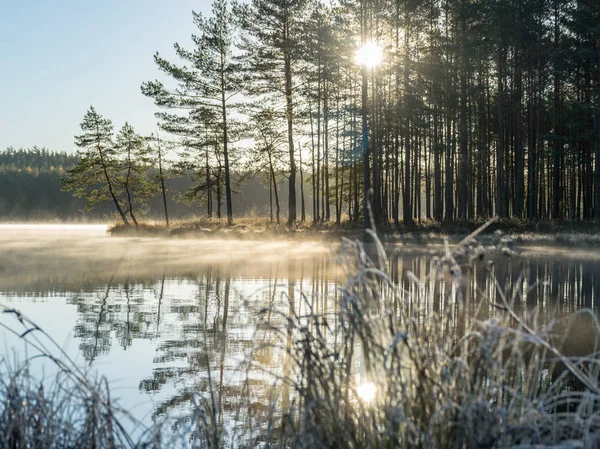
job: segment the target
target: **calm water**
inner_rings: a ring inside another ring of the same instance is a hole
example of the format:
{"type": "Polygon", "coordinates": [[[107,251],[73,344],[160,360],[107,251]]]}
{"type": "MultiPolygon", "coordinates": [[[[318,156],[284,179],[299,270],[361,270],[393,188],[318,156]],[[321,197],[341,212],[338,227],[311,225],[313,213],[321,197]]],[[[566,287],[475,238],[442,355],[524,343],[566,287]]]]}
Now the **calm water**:
{"type": "MultiPolygon", "coordinates": [[[[268,305],[283,312],[266,317],[274,324],[283,323],[290,308],[290,297],[298,314],[311,307],[318,312],[331,314],[333,321],[339,303],[340,289],[347,273],[339,265],[338,243],[265,243],[249,241],[205,241],[108,238],[104,226],[5,226],[0,227],[0,303],[23,312],[54,338],[77,363],[108,377],[121,404],[147,423],[164,413],[186,414],[193,396],[207,396],[210,372],[220,411],[220,420],[228,426],[240,420],[240,403],[245,379],[249,376],[252,400],[256,408],[265,407],[270,385],[259,370],[247,373],[246,357],[267,334],[257,327],[259,311],[268,305]]],[[[432,256],[440,253],[441,248],[389,247],[389,274],[395,282],[401,283],[424,319],[434,311],[451,315],[446,331],[451,339],[476,313],[480,320],[503,312],[481,297],[499,298],[491,272],[510,296],[518,284],[528,294],[517,302],[517,307],[529,322],[540,325],[583,308],[600,309],[600,266],[594,252],[557,250],[551,253],[527,253],[509,257],[499,253],[488,256],[493,264],[464,269],[460,285],[465,297],[464,309],[445,300],[449,286],[446,279],[426,278],[433,268],[432,256]],[[418,284],[408,272],[425,282],[418,284]]],[[[582,317],[571,331],[564,350],[573,354],[588,352],[593,349],[592,320],[582,317]]],[[[22,359],[27,355],[21,341],[0,331],[0,352],[22,359]]],[[[254,356],[263,369],[279,370],[283,364],[283,352],[261,351],[254,356]]],[[[10,323],[11,316],[0,316],[4,323],[10,323]]]]}

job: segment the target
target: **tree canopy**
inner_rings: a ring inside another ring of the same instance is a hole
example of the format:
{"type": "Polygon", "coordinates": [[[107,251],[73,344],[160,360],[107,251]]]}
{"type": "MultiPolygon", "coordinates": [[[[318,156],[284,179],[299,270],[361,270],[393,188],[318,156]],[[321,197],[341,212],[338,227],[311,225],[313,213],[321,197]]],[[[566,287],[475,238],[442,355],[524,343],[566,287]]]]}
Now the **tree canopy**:
{"type": "MultiPolygon", "coordinates": [[[[373,189],[369,197],[377,222],[468,221],[495,216],[534,220],[600,220],[600,4],[593,0],[418,0],[385,2],[370,0],[255,0],[231,5],[225,0],[214,0],[209,18],[194,12],[192,18],[198,29],[190,48],[174,44],[179,63],[171,63],[156,53],[154,62],[170,81],[152,81],[142,84],[142,92],[156,101],[158,124],[172,144],[179,147],[180,166],[195,172],[196,185],[189,193],[189,198],[205,200],[208,214],[225,202],[229,221],[233,221],[232,200],[233,185],[243,180],[230,178],[252,164],[278,198],[280,183],[287,181],[288,224],[293,224],[297,217],[297,172],[306,173],[314,223],[345,217],[356,222],[364,218],[366,187],[373,189]],[[360,64],[355,57],[361,46],[369,44],[370,54],[381,48],[381,64],[360,64]]],[[[83,134],[76,139],[88,161],[71,174],[66,186],[93,202],[110,197],[126,223],[128,209],[118,198],[122,182],[111,182],[110,123],[91,115],[84,118],[83,134]],[[93,184],[76,182],[76,178],[97,181],[93,184]]]]}

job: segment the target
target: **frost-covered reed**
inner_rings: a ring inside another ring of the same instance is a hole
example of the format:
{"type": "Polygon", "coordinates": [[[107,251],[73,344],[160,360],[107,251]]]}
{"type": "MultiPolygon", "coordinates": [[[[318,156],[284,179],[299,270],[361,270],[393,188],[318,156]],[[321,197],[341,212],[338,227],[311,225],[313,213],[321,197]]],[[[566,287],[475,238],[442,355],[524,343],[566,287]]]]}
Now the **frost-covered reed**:
{"type": "MultiPolygon", "coordinates": [[[[553,343],[557,341],[552,324],[537,329],[516,314],[514,306],[523,292],[514,285],[512,297],[506,297],[500,286],[503,281],[496,281],[497,295],[479,291],[481,301],[489,301],[501,312],[492,318],[479,320],[476,315],[459,326],[452,326],[453,317],[464,303],[461,279],[464,268],[456,259],[474,263],[485,263],[485,250],[471,236],[433,262],[434,268],[430,275],[447,286],[443,293],[426,287],[431,279],[412,279],[416,287],[407,293],[386,274],[386,254],[373,233],[375,243],[368,251],[359,243],[346,241],[345,264],[352,268],[336,316],[315,313],[306,297],[305,313],[297,313],[298,307],[279,312],[285,317],[285,326],[272,326],[279,339],[274,345],[287,354],[285,368],[277,379],[289,400],[283,401],[277,423],[273,418],[247,445],[263,444],[267,447],[314,448],[318,447],[341,448],[600,448],[600,358],[598,352],[579,358],[566,358],[553,343]],[[426,295],[442,295],[438,300],[447,302],[446,312],[423,315],[417,303],[431,299],[426,295]]],[[[599,324],[593,311],[583,310],[578,314],[589,314],[596,330],[589,337],[597,340],[599,324]]]]}

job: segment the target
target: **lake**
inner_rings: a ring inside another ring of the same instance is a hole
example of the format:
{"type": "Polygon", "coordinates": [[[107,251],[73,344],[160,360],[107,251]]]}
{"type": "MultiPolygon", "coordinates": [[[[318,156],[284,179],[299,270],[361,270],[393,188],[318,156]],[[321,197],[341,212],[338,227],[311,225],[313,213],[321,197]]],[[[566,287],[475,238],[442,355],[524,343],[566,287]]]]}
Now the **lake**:
{"type": "MultiPolygon", "coordinates": [[[[352,270],[341,262],[340,243],[335,237],[329,242],[279,242],[134,238],[109,238],[104,225],[0,225],[0,304],[21,311],[51,336],[77,364],[108,378],[120,405],[146,424],[167,413],[186,416],[194,399],[209,395],[209,375],[220,411],[219,421],[230,427],[241,420],[241,398],[251,384],[250,402],[256,410],[266,406],[271,386],[263,372],[282,370],[284,351],[263,350],[252,353],[259,363],[250,368],[245,360],[268,335],[259,322],[284,326],[287,313],[321,313],[331,317],[334,328],[343,286],[352,270]],[[268,307],[267,318],[261,311],[268,307]]],[[[585,307],[597,313],[600,307],[600,264],[596,250],[510,250],[510,242],[499,241],[496,247],[486,249],[481,261],[472,266],[467,263],[473,254],[456,256],[460,272],[451,272],[457,281],[433,275],[444,248],[395,245],[387,247],[389,277],[404,288],[399,300],[410,301],[423,320],[433,313],[444,313],[450,317],[444,331],[452,339],[473,319],[486,319],[505,312],[494,303],[500,303],[498,285],[509,298],[514,298],[515,310],[537,329],[585,307]],[[462,304],[447,301],[449,288],[461,289],[462,304]]],[[[581,315],[570,329],[562,350],[569,354],[584,354],[594,349],[594,323],[589,316],[581,315]]],[[[33,353],[21,341],[4,330],[0,332],[2,354],[12,360],[22,360],[33,353]]],[[[14,325],[14,317],[4,314],[2,322],[14,325]]]]}

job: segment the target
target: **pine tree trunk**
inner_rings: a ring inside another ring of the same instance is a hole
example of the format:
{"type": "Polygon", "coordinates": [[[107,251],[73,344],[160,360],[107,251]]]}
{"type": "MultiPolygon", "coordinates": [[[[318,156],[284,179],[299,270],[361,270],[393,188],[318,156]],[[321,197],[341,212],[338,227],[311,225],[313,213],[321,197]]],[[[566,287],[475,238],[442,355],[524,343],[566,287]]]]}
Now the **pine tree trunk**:
{"type": "MultiPolygon", "coordinates": [[[[467,218],[467,190],[469,170],[468,163],[467,126],[467,85],[466,62],[466,51],[464,47],[464,35],[461,40],[463,41],[461,54],[460,97],[460,156],[459,160],[458,199],[458,217],[461,222],[465,222],[467,218]]],[[[466,25],[463,22],[463,27],[466,25]]]]}
{"type": "Polygon", "coordinates": [[[112,182],[108,173],[108,169],[107,164],[105,160],[103,151],[98,144],[98,149],[100,157],[102,169],[109,191],[112,200],[123,222],[127,227],[131,226],[124,212],[121,207],[114,191],[112,182]]]}
{"type": "Polygon", "coordinates": [[[380,224],[382,220],[381,193],[381,172],[380,155],[377,138],[377,106],[376,102],[377,92],[376,79],[377,79],[374,67],[371,71],[372,79],[372,94],[371,131],[370,151],[372,156],[373,170],[373,181],[372,179],[373,189],[372,208],[374,219],[376,224],[380,224]]]}
{"type": "Polygon", "coordinates": [[[161,190],[164,208],[165,215],[166,227],[169,228],[169,218],[168,214],[167,201],[165,183],[162,164],[162,151],[160,145],[160,141],[157,133],[158,157],[158,161],[159,175],[161,186],[161,190]]]}
{"type": "Polygon", "coordinates": [[[505,139],[504,116],[504,79],[505,51],[502,47],[499,49],[498,72],[498,97],[497,101],[498,105],[498,145],[496,162],[497,168],[497,189],[496,212],[499,217],[503,218],[507,216],[506,205],[507,199],[506,195],[505,176],[505,139]]]}
{"type": "Polygon", "coordinates": [[[370,229],[371,225],[369,213],[370,189],[370,177],[368,137],[367,108],[367,68],[363,65],[361,69],[361,104],[362,126],[362,141],[363,163],[364,205],[363,209],[364,217],[364,230],[370,229]]]}
{"type": "Polygon", "coordinates": [[[324,213],[321,207],[321,176],[322,178],[321,169],[321,141],[322,143],[321,126],[321,78],[320,65],[319,68],[319,74],[317,94],[317,114],[316,118],[317,122],[317,146],[316,169],[316,198],[315,196],[316,205],[317,221],[322,221],[324,213]]]}
{"type": "Polygon", "coordinates": [[[302,148],[299,143],[299,150],[300,178],[301,201],[301,221],[303,222],[307,221],[306,220],[305,201],[304,188],[303,165],[302,162],[302,148]]]}
{"type": "Polygon", "coordinates": [[[133,207],[133,201],[130,183],[131,175],[132,164],[133,162],[131,156],[131,146],[132,145],[128,144],[127,153],[127,172],[126,179],[124,185],[126,192],[129,213],[132,220],[136,228],[139,229],[139,224],[136,219],[134,214],[133,207]]]}
{"type": "Polygon", "coordinates": [[[443,219],[443,209],[442,186],[441,158],[440,155],[439,128],[439,114],[436,105],[433,112],[434,116],[433,122],[434,130],[433,153],[434,151],[434,218],[440,223],[443,219]]]}
{"type": "MultiPolygon", "coordinates": [[[[394,128],[394,170],[393,193],[393,209],[392,213],[395,225],[399,225],[400,205],[400,188],[401,190],[400,176],[401,172],[400,163],[401,141],[400,143],[401,125],[399,122],[394,128]]],[[[401,16],[400,12],[401,0],[395,0],[395,23],[394,27],[395,45],[395,52],[398,57],[401,51],[400,37],[401,23],[401,16]]],[[[394,96],[399,110],[401,102],[401,95],[400,88],[401,82],[400,69],[400,64],[397,64],[394,76],[395,85],[394,96]]],[[[399,111],[396,112],[397,121],[400,117],[399,111]]]]}
{"type": "Polygon", "coordinates": [[[216,186],[217,194],[217,218],[222,218],[221,208],[222,206],[222,183],[221,181],[222,167],[220,163],[219,164],[217,172],[216,186]]]}
{"type": "Polygon", "coordinates": [[[212,218],[212,182],[209,163],[208,145],[205,150],[205,157],[206,167],[205,165],[206,173],[207,197],[207,214],[208,218],[212,218]]]}
{"type": "Polygon", "coordinates": [[[329,154],[329,114],[328,97],[329,93],[326,84],[326,88],[324,94],[324,147],[323,151],[324,155],[324,167],[323,171],[324,181],[323,185],[324,189],[323,195],[324,207],[325,221],[330,221],[331,215],[329,193],[329,162],[328,158],[329,154]]]}
{"type": "Polygon", "coordinates": [[[454,219],[454,192],[453,194],[454,186],[454,153],[453,149],[455,145],[453,131],[452,133],[453,124],[451,119],[448,115],[446,118],[446,140],[447,144],[445,161],[446,169],[445,204],[445,222],[452,222],[454,219]]]}
{"type": "Polygon", "coordinates": [[[529,131],[528,154],[528,188],[527,197],[528,219],[534,221],[537,217],[537,149],[535,120],[536,108],[536,93],[533,84],[533,76],[532,76],[530,92],[529,119],[529,131]]]}
{"type": "Polygon", "coordinates": [[[341,204],[340,191],[339,180],[340,178],[339,173],[340,167],[339,160],[340,156],[339,139],[339,119],[340,115],[339,104],[339,90],[336,96],[336,135],[335,168],[335,202],[336,224],[340,225],[339,224],[341,219],[341,204]]]}
{"type": "Polygon", "coordinates": [[[310,97],[308,101],[310,127],[311,139],[311,146],[312,166],[311,164],[312,172],[312,193],[313,213],[312,220],[314,226],[317,222],[318,217],[317,204],[317,196],[316,179],[317,179],[315,163],[315,148],[314,135],[313,116],[312,114],[310,97]]]}
{"type": "MultiPolygon", "coordinates": [[[[553,118],[554,137],[553,146],[552,208],[552,219],[557,219],[562,218],[561,209],[561,202],[562,198],[561,191],[561,169],[563,164],[561,135],[559,113],[560,115],[560,97],[561,81],[558,69],[555,67],[553,76],[554,80],[554,97],[553,101],[554,105],[553,118]]],[[[559,1],[555,0],[554,9],[554,42],[555,60],[558,60],[560,28],[559,25],[559,1]]]]}
{"type": "Polygon", "coordinates": [[[225,81],[223,73],[224,73],[224,62],[222,59],[221,94],[221,102],[223,134],[223,149],[225,177],[226,211],[227,209],[227,223],[231,226],[233,223],[232,197],[231,194],[230,169],[228,150],[228,127],[226,103],[225,81]]]}
{"type": "Polygon", "coordinates": [[[522,105],[522,67],[519,48],[517,47],[514,54],[515,64],[514,87],[514,103],[513,107],[514,113],[515,157],[515,177],[514,175],[515,188],[513,212],[517,218],[523,218],[523,207],[525,195],[524,168],[525,162],[524,158],[523,139],[523,132],[522,105]]]}
{"type": "Polygon", "coordinates": [[[408,224],[412,223],[412,205],[411,198],[412,194],[411,183],[411,155],[410,132],[410,123],[408,99],[409,99],[409,68],[408,45],[408,29],[405,33],[406,45],[405,52],[406,50],[405,58],[403,87],[404,93],[404,102],[403,106],[404,116],[404,144],[405,148],[404,167],[404,177],[403,220],[404,224],[408,224]]]}
{"type": "Polygon", "coordinates": [[[354,188],[354,221],[357,222],[360,216],[359,209],[359,173],[358,164],[360,159],[356,153],[357,145],[358,141],[356,117],[356,113],[353,109],[352,134],[354,136],[352,144],[352,154],[355,154],[354,161],[354,176],[353,180],[354,188]]]}
{"type": "Polygon", "coordinates": [[[270,223],[273,223],[273,181],[272,176],[271,169],[269,166],[269,205],[270,219],[270,223]]]}
{"type": "Polygon", "coordinates": [[[596,169],[595,175],[596,181],[594,188],[595,198],[595,205],[596,223],[600,225],[600,80],[599,78],[596,95],[596,108],[594,112],[594,130],[595,140],[594,145],[595,149],[596,169]]]}
{"type": "Polygon", "coordinates": [[[274,194],[275,195],[276,213],[276,223],[280,225],[280,204],[275,174],[272,163],[271,159],[271,155],[269,153],[270,162],[269,160],[271,178],[272,178],[274,194]]]}
{"type": "Polygon", "coordinates": [[[295,163],[293,133],[293,100],[291,62],[290,55],[285,53],[284,60],[285,83],[286,105],[286,112],[288,139],[289,158],[290,162],[289,166],[290,170],[289,181],[289,195],[288,226],[292,226],[296,219],[296,165],[295,163]]]}

